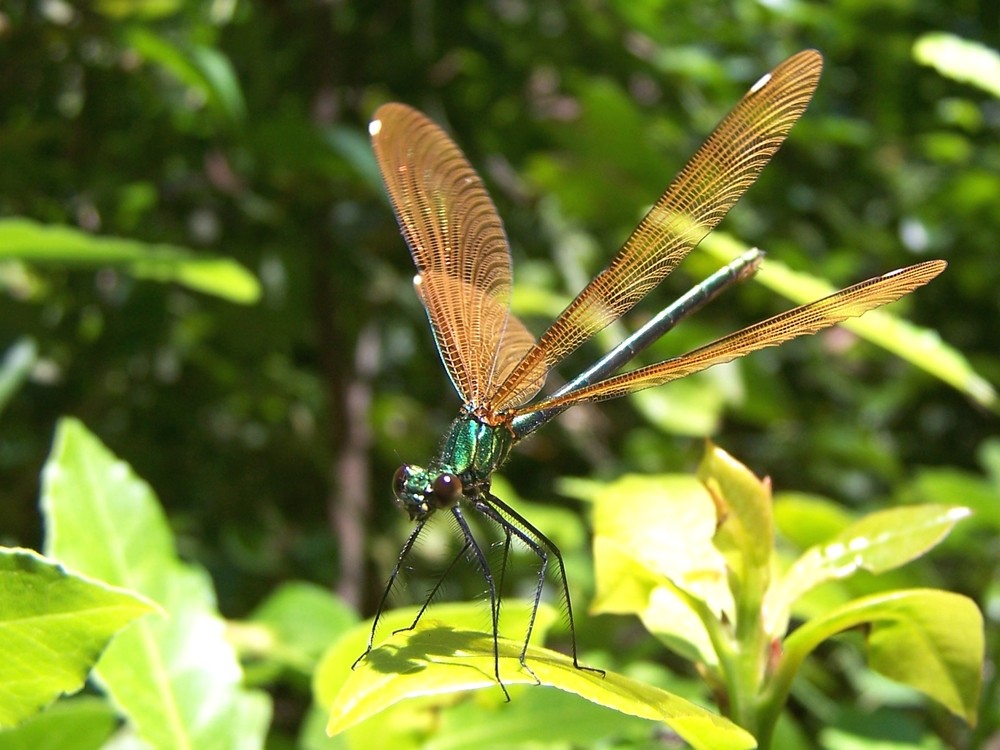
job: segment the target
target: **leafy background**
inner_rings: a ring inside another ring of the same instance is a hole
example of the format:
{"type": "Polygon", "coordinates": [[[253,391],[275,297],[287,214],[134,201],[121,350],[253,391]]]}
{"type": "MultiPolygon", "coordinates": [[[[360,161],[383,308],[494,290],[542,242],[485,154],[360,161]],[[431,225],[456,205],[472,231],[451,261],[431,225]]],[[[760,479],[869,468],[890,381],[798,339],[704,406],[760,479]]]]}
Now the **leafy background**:
{"type": "MultiPolygon", "coordinates": [[[[13,1],[0,9],[0,215],[234,259],[260,279],[260,299],[247,306],[244,286],[225,297],[159,282],[114,262],[74,268],[58,258],[0,264],[0,349],[6,356],[0,399],[0,534],[6,544],[40,548],[39,475],[59,415],[75,414],[158,491],[185,557],[209,568],[225,616],[242,618],[282,581],[302,578],[331,588],[363,613],[370,613],[408,526],[389,501],[388,478],[402,460],[426,460],[457,407],[410,284],[412,268],[377,179],[366,136],[367,118],[383,100],[406,100],[447,126],[485,178],[506,224],[515,255],[516,309],[538,330],[604,262],[726,109],[770,66],[804,46],[821,49],[828,64],[816,98],[787,144],[721,229],[790,266],[844,284],[925,258],[945,257],[949,271],[896,308],[962,351],[988,382],[1000,382],[997,340],[1000,225],[1000,103],[995,95],[922,63],[914,50],[925,34],[944,31],[1000,49],[1000,8],[993,2],[604,2],[209,2],[101,0],[88,4],[13,1]]],[[[530,516],[568,550],[581,610],[590,594],[585,538],[572,532],[558,478],[693,469],[706,433],[780,489],[824,494],[859,512],[906,501],[961,503],[981,512],[918,572],[921,582],[973,595],[996,625],[999,457],[992,409],[844,333],[833,332],[634,399],[569,412],[521,447],[506,473],[515,480],[505,499],[545,501],[530,516]]],[[[678,351],[788,306],[749,283],[671,334],[658,353],[678,351]]],[[[636,634],[620,619],[582,616],[585,646],[610,649],[636,634]]],[[[857,687],[859,665],[833,653],[821,689],[834,704],[857,687]]],[[[714,267],[697,254],[642,308],[647,314],[714,267]]],[[[294,733],[308,697],[279,691],[273,734],[294,733]]],[[[954,744],[983,744],[998,720],[995,706],[972,735],[935,725],[954,744]]],[[[448,592],[457,599],[475,596],[481,586],[472,579],[448,592]]]]}

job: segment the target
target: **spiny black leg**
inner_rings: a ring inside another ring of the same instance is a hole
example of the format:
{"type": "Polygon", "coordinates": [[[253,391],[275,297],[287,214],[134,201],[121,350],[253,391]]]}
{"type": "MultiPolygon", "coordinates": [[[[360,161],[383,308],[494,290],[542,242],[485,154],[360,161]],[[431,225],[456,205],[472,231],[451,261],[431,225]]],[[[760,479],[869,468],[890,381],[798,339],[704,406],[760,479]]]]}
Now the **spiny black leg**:
{"type": "Polygon", "coordinates": [[[465,544],[449,564],[437,581],[410,625],[393,631],[393,634],[413,630],[417,625],[420,619],[436,595],[440,587],[458,561],[470,547],[470,542],[467,540],[465,544]]]}
{"type": "MultiPolygon", "coordinates": [[[[509,557],[511,545],[511,533],[505,526],[501,525],[504,533],[504,541],[501,565],[500,579],[497,587],[501,600],[504,592],[506,573],[509,563],[509,557]]],[[[474,507],[481,510],[479,507],[480,503],[476,502],[474,507]]]]}
{"type": "Polygon", "coordinates": [[[389,577],[376,611],[366,649],[352,664],[352,671],[362,659],[370,653],[372,649],[377,627],[393,585],[398,575],[402,565],[412,548],[426,521],[419,521],[398,555],[397,561],[389,577]]]}
{"type": "Polygon", "coordinates": [[[498,641],[499,607],[497,592],[492,572],[485,554],[473,535],[471,530],[459,507],[455,506],[451,510],[463,532],[488,585],[492,622],[495,678],[503,691],[507,702],[510,702],[510,696],[499,674],[499,646],[498,641]]]}
{"type": "Polygon", "coordinates": [[[556,545],[545,535],[520,514],[497,497],[490,494],[485,501],[495,506],[494,511],[507,515],[510,519],[505,519],[505,523],[512,529],[517,529],[517,523],[521,526],[523,531],[537,540],[537,545],[546,549],[552,553],[556,559],[558,567],[559,575],[567,608],[567,615],[570,626],[573,663],[576,668],[605,675],[604,670],[579,664],[575,626],[570,593],[563,559],[560,551],[556,545]]]}
{"type": "MultiPolygon", "coordinates": [[[[531,550],[540,560],[538,579],[531,612],[519,659],[521,666],[534,678],[536,683],[540,685],[540,681],[526,661],[526,653],[534,626],[544,586],[545,577],[548,564],[548,553],[537,541],[513,524],[485,500],[479,500],[475,506],[479,511],[499,525],[504,531],[507,547],[509,547],[511,536],[515,536],[531,550]]],[[[497,499],[488,494],[488,498],[497,499]]]]}

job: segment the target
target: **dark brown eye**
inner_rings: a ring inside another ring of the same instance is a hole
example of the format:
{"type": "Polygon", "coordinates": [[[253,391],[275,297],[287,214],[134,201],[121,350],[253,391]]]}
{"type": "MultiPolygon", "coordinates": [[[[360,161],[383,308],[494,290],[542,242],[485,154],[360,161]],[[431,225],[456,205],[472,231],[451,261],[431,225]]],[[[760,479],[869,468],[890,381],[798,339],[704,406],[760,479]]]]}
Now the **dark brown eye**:
{"type": "Polygon", "coordinates": [[[399,467],[394,473],[392,481],[392,489],[394,494],[397,498],[402,496],[405,491],[405,485],[408,474],[409,474],[408,467],[404,465],[399,467]]]}
{"type": "Polygon", "coordinates": [[[438,476],[434,481],[432,485],[433,494],[444,504],[452,504],[459,499],[462,494],[463,487],[460,479],[454,474],[445,473],[438,476]]]}

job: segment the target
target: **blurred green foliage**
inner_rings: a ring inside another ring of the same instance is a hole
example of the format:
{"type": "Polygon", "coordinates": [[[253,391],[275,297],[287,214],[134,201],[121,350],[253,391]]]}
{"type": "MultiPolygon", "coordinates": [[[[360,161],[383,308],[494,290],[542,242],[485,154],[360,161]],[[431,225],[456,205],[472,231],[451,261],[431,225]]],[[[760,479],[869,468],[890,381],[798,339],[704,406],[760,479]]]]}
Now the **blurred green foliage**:
{"type": "MultiPolygon", "coordinates": [[[[377,179],[366,136],[367,117],[384,100],[405,100],[448,127],[485,179],[505,221],[514,252],[518,308],[539,331],[550,316],[601,266],[715,123],[763,71],[795,50],[816,46],[828,61],[817,97],[781,152],[721,227],[791,267],[843,284],[932,256],[950,261],[947,273],[894,308],[963,352],[988,382],[999,383],[1000,100],[938,57],[941,31],[978,44],[976,54],[1000,50],[1000,7],[993,0],[836,2],[677,1],[539,2],[254,2],[10,0],[0,11],[0,216],[231,259],[260,278],[261,300],[252,306],[135,275],[115,263],[86,269],[9,260],[0,263],[0,420],[0,531],[4,543],[40,548],[39,475],[59,415],[77,415],[158,491],[184,556],[209,568],[225,615],[245,617],[282,581],[301,578],[333,588],[368,614],[407,528],[389,499],[388,479],[401,460],[425,460],[457,406],[410,283],[412,268],[377,179]]],[[[631,400],[572,411],[525,443],[508,468],[519,495],[554,503],[558,477],[693,469],[704,431],[780,489],[824,494],[860,511],[913,501],[965,504],[978,512],[921,570],[927,582],[977,598],[993,628],[987,646],[996,664],[998,496],[1000,477],[995,415],[924,373],[842,332],[834,331],[662,389],[698,428],[677,433],[637,411],[631,400]]],[[[658,353],[679,351],[788,306],[749,283],[671,334],[658,353]]],[[[794,697],[827,722],[823,747],[845,748],[866,718],[833,710],[864,670],[832,652],[833,675],[815,675],[794,697]]],[[[951,746],[984,744],[1000,722],[995,675],[978,729],[966,735],[941,716],[927,723],[951,746]]],[[[649,313],[715,267],[697,252],[637,314],[649,313]]],[[[615,648],[636,633],[620,621],[582,616],[585,642],[615,648]]],[[[581,610],[592,588],[583,536],[567,552],[581,610]]],[[[294,735],[309,697],[293,692],[276,713],[275,737],[294,735]]],[[[459,599],[479,590],[472,582],[450,592],[459,599]]]]}

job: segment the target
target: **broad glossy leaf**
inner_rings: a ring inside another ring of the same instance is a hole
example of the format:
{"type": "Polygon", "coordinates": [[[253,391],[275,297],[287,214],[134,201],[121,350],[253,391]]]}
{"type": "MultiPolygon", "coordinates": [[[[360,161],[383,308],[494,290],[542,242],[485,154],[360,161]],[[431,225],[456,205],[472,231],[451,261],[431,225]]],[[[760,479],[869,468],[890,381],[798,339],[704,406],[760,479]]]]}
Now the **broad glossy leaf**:
{"type": "MultiPolygon", "coordinates": [[[[843,321],[840,326],[926,371],[962,392],[983,406],[995,411],[1000,408],[1000,398],[992,384],[974,371],[967,358],[957,350],[942,341],[936,332],[916,326],[884,310],[873,310],[861,317],[843,321]]],[[[804,303],[831,293],[835,288],[827,282],[807,273],[794,272],[776,260],[766,259],[754,277],[755,281],[797,303],[804,303]]],[[[698,248],[723,262],[729,262],[748,250],[747,246],[716,230],[698,248]]]]}
{"type": "Polygon", "coordinates": [[[677,589],[707,603],[716,616],[723,612],[732,613],[732,601],[727,582],[724,559],[713,543],[717,522],[716,507],[702,483],[689,476],[626,476],[602,488],[595,497],[594,524],[595,573],[597,589],[591,609],[597,613],[639,614],[647,628],[672,648],[686,657],[712,664],[715,660],[706,631],[698,615],[687,605],[677,589]]]}
{"type": "MultiPolygon", "coordinates": [[[[350,675],[331,707],[328,732],[337,733],[407,698],[483,688],[499,691],[493,672],[493,641],[490,635],[427,622],[413,630],[394,635],[369,654],[350,675]]],[[[603,675],[574,667],[571,658],[559,653],[535,647],[528,648],[527,661],[535,677],[519,665],[520,642],[502,639],[500,643],[500,674],[505,684],[542,684],[575,694],[597,704],[631,715],[664,722],[696,748],[749,748],[755,745],[753,738],[743,730],[724,719],[672,694],[614,673],[603,675]]]]}
{"type": "Polygon", "coordinates": [[[420,746],[421,750],[513,750],[517,748],[548,748],[558,750],[569,747],[580,748],[593,747],[607,737],[606,746],[627,747],[641,746],[650,741],[650,737],[662,735],[664,730],[643,719],[625,714],[597,704],[580,700],[573,694],[554,689],[537,689],[533,686],[521,686],[512,696],[511,703],[465,700],[442,712],[439,720],[420,746]]]}
{"type": "Polygon", "coordinates": [[[739,599],[748,597],[755,602],[760,601],[769,579],[774,545],[774,535],[770,481],[757,478],[750,470],[719,447],[709,443],[698,470],[698,477],[708,489],[718,508],[719,528],[715,537],[715,544],[725,556],[730,570],[736,573],[743,586],[743,591],[734,593],[739,599]]]}
{"type": "Polygon", "coordinates": [[[40,224],[29,219],[0,219],[0,259],[16,259],[33,264],[42,263],[84,268],[115,267],[140,278],[163,282],[175,282],[204,293],[215,295],[233,302],[246,304],[254,302],[261,296],[259,282],[252,274],[233,260],[200,253],[172,245],[152,244],[118,238],[95,236],[70,227],[40,224]]]}
{"type": "Polygon", "coordinates": [[[135,619],[159,608],[144,597],[68,571],[56,562],[31,550],[0,548],[0,655],[0,728],[14,726],[63,694],[80,690],[98,658],[116,633],[135,619]]]}
{"type": "MultiPolygon", "coordinates": [[[[371,629],[371,619],[358,625],[332,645],[322,658],[314,674],[313,691],[320,706],[329,706],[342,690],[351,673],[357,659],[365,650],[371,629]]],[[[489,609],[485,603],[443,603],[434,605],[423,615],[435,621],[446,622],[456,629],[466,631],[478,631],[490,625],[489,609]]],[[[530,602],[504,599],[500,623],[500,634],[512,639],[524,639],[532,607],[530,602]]],[[[419,612],[419,607],[405,607],[383,613],[374,642],[377,648],[383,641],[391,638],[393,631],[409,627],[419,612]]],[[[538,643],[558,616],[552,606],[542,603],[536,618],[532,640],[538,643]]]]}
{"type": "Polygon", "coordinates": [[[128,586],[160,604],[169,616],[145,619],[121,634],[105,652],[95,671],[97,681],[149,746],[171,750],[180,747],[199,749],[261,747],[271,711],[265,694],[245,692],[241,686],[242,674],[233,649],[224,637],[225,624],[217,612],[211,582],[203,571],[178,560],[171,533],[152,489],[74,419],[60,422],[53,450],[45,469],[42,502],[49,553],[75,568],[109,583],[128,586]]]}
{"type": "Polygon", "coordinates": [[[984,652],[983,618],[973,601],[961,595],[938,590],[914,589],[873,596],[853,601],[821,617],[806,622],[786,639],[779,669],[787,680],[795,673],[807,654],[828,638],[842,631],[862,625],[868,625],[868,650],[870,666],[884,675],[915,688],[943,705],[952,712],[974,725],[981,687],[984,652]]]}
{"type": "Polygon", "coordinates": [[[877,574],[904,565],[937,545],[951,530],[958,521],[970,514],[966,508],[940,505],[922,505],[896,508],[873,513],[852,524],[824,544],[812,547],[799,558],[770,592],[767,610],[771,619],[766,625],[768,632],[779,637],[784,631],[791,606],[802,595],[824,582],[848,577],[861,568],[877,574]]]}

